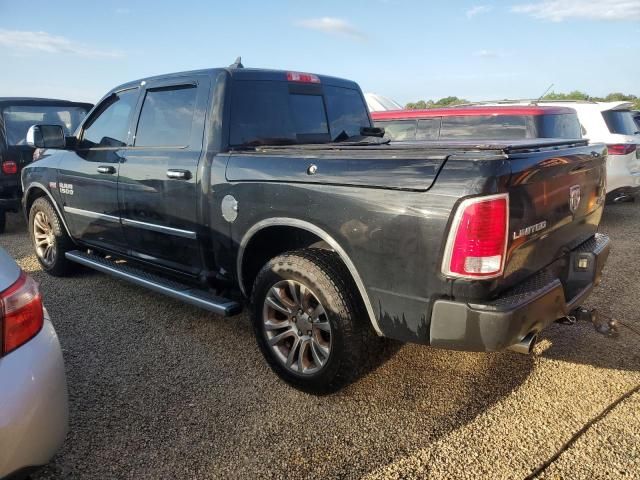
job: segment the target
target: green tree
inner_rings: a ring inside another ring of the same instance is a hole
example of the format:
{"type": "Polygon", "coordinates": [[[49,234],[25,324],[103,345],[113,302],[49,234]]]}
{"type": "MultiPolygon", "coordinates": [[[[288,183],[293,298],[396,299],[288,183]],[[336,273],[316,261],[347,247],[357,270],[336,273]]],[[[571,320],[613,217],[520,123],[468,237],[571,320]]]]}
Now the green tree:
{"type": "MultiPolygon", "coordinates": [[[[634,110],[640,110],[640,97],[630,94],[626,94],[619,92],[614,92],[610,93],[604,97],[599,97],[591,96],[584,92],[577,90],[566,93],[559,93],[552,91],[544,96],[542,100],[574,100],[597,101],[605,101],[609,102],[616,101],[625,101],[632,102],[634,110]]],[[[433,100],[420,100],[416,102],[411,102],[406,104],[405,108],[410,109],[423,109],[445,107],[468,103],[468,100],[454,96],[448,96],[435,101],[433,100]]]]}
{"type": "Polygon", "coordinates": [[[447,107],[461,104],[468,103],[468,100],[454,96],[448,96],[440,99],[436,101],[430,100],[420,100],[416,102],[411,102],[406,104],[405,108],[410,109],[423,109],[434,108],[447,107]]]}
{"type": "Polygon", "coordinates": [[[561,93],[551,92],[545,95],[542,99],[549,100],[589,100],[591,99],[589,95],[583,92],[575,90],[567,94],[561,93]]]}

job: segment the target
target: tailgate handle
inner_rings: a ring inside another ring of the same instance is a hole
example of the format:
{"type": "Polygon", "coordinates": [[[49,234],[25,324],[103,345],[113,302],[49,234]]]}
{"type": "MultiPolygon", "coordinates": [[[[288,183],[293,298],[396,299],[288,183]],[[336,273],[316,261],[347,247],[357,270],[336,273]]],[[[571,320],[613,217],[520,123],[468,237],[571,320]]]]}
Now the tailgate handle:
{"type": "Polygon", "coordinates": [[[116,171],[115,167],[111,166],[99,166],[97,169],[98,173],[107,174],[114,174],[116,171]]]}
{"type": "Polygon", "coordinates": [[[171,169],[166,172],[167,177],[171,179],[176,179],[187,180],[191,178],[191,172],[187,170],[171,169]]]}

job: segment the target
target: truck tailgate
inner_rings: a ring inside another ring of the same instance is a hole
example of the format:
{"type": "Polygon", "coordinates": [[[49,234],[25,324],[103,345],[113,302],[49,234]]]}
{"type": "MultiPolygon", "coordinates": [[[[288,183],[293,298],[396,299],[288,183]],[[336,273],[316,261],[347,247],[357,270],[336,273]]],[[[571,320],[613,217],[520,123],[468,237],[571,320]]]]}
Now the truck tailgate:
{"type": "Polygon", "coordinates": [[[504,276],[505,284],[512,284],[542,269],[596,233],[604,205],[606,167],[605,145],[592,145],[551,152],[527,153],[510,153],[509,157],[512,173],[508,187],[510,199],[510,212],[507,260],[504,276]]]}

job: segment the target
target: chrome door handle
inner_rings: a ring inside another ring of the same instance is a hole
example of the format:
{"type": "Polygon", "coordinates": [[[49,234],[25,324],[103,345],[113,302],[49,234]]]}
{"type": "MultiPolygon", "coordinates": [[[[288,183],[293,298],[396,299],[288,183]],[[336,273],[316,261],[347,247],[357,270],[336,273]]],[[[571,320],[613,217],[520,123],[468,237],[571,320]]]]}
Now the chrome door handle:
{"type": "Polygon", "coordinates": [[[187,170],[173,169],[171,169],[166,172],[167,177],[171,179],[176,179],[187,180],[191,178],[191,172],[187,170]]]}
{"type": "Polygon", "coordinates": [[[99,166],[97,169],[98,173],[107,174],[114,174],[116,171],[115,167],[111,166],[99,166]]]}

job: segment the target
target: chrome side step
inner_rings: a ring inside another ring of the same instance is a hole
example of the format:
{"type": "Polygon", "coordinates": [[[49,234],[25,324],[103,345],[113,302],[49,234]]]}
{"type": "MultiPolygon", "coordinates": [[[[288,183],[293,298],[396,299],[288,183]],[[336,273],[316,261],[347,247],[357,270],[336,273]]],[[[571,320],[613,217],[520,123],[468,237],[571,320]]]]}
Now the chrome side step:
{"type": "Polygon", "coordinates": [[[215,296],[209,292],[202,290],[150,273],[129,265],[120,263],[95,255],[76,250],[65,253],[66,258],[71,261],[143,287],[207,310],[222,316],[231,316],[240,312],[242,308],[240,303],[224,298],[215,296]]]}

